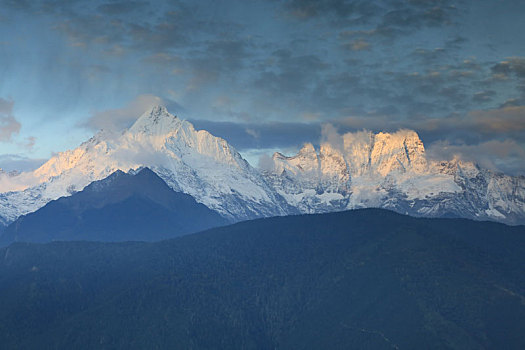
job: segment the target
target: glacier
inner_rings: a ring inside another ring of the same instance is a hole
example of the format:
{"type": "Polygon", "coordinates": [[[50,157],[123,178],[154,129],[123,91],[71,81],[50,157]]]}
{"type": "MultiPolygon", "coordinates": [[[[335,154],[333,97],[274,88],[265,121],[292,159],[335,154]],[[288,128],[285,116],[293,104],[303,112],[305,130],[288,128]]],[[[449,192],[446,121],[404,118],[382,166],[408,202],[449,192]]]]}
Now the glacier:
{"type": "Polygon", "coordinates": [[[50,201],[79,191],[94,181],[104,179],[115,171],[134,172],[143,167],[151,168],[175,191],[186,193],[232,222],[262,217],[306,213],[318,213],[368,207],[384,208],[411,215],[430,217],[462,217],[480,220],[490,220],[513,224],[525,224],[525,176],[514,177],[483,169],[472,163],[457,160],[437,161],[428,159],[423,143],[415,131],[401,130],[395,133],[374,133],[366,131],[345,134],[340,145],[335,146],[326,142],[317,149],[309,142],[296,155],[289,157],[279,153],[273,155],[271,168],[263,170],[255,169],[226,141],[203,130],[195,130],[192,124],[169,113],[165,107],[156,106],[139,117],[133,125],[120,133],[101,131],[75,149],[57,154],[35,171],[22,173],[0,173],[0,224],[6,225],[22,215],[35,211],[50,201]]]}

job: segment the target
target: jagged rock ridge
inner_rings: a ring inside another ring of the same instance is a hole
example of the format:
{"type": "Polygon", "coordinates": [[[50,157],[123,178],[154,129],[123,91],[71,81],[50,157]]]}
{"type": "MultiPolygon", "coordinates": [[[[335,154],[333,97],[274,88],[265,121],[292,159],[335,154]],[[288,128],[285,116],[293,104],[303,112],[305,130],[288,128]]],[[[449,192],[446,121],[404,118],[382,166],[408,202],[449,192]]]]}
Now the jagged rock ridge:
{"type": "Polygon", "coordinates": [[[158,106],[143,114],[132,127],[120,134],[102,131],[75,149],[58,154],[32,173],[23,175],[31,178],[34,184],[22,191],[11,191],[0,194],[0,215],[4,224],[13,221],[19,216],[36,210],[50,201],[82,189],[93,181],[103,179],[119,169],[125,172],[142,167],[148,167],[154,171],[173,189],[193,196],[196,200],[231,220],[240,220],[266,216],[283,215],[293,211],[268,185],[259,172],[250,166],[233,147],[224,140],[214,136],[204,130],[195,130],[192,124],[170,114],[164,107],[158,106]]]}
{"type": "Polygon", "coordinates": [[[264,174],[276,190],[290,204],[304,213],[314,213],[368,207],[385,208],[412,215],[433,217],[448,216],[493,220],[512,224],[525,223],[525,178],[508,176],[480,168],[474,164],[457,160],[447,161],[431,161],[426,158],[424,145],[415,131],[402,130],[392,134],[364,132],[343,134],[343,142],[338,150],[328,143],[322,144],[317,152],[312,144],[305,144],[296,156],[288,157],[276,152],[273,157],[273,168],[264,174]]]}
{"type": "MultiPolygon", "coordinates": [[[[393,133],[374,133],[366,131],[344,134],[339,145],[323,143],[317,151],[312,144],[306,144],[296,156],[290,157],[277,153],[273,156],[273,168],[264,172],[251,167],[230,144],[204,130],[195,130],[192,124],[173,116],[163,107],[158,106],[145,113],[128,129],[120,133],[101,131],[76,149],[60,153],[32,173],[12,174],[7,181],[15,185],[0,188],[0,224],[6,225],[22,215],[35,211],[50,201],[79,191],[92,182],[105,178],[119,169],[125,172],[147,166],[161,177],[173,190],[191,195],[199,202],[232,221],[279,215],[326,212],[367,207],[378,207],[418,216],[451,216],[494,220],[512,224],[525,224],[525,178],[502,175],[459,160],[435,162],[426,157],[424,145],[415,131],[403,130],[393,133]]],[[[6,178],[7,174],[0,174],[0,186],[6,178]]]]}

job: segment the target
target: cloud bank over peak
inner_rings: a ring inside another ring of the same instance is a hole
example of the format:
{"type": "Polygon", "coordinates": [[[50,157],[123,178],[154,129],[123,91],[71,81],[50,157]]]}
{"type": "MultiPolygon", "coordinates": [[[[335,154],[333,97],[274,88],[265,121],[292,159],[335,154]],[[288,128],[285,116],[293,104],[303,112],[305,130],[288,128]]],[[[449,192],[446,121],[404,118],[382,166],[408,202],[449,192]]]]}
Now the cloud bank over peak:
{"type": "Polygon", "coordinates": [[[118,132],[128,128],[146,111],[154,107],[159,105],[168,107],[171,113],[177,113],[185,110],[179,105],[173,101],[150,94],[145,94],[137,96],[123,107],[94,112],[83,125],[95,131],[102,130],[118,132]]]}
{"type": "Polygon", "coordinates": [[[99,130],[120,131],[129,127],[137,118],[139,116],[147,110],[157,105],[163,105],[164,101],[160,97],[148,94],[147,94],[137,96],[137,97],[122,108],[112,109],[94,112],[85,123],[84,125],[94,130],[99,130]]]}

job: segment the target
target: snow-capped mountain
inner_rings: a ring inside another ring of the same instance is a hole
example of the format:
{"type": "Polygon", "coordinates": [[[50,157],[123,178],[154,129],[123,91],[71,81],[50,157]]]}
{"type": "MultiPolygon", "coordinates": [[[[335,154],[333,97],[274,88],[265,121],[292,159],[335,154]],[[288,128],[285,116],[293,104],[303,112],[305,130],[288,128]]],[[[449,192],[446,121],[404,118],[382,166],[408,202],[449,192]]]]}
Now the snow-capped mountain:
{"type": "Polygon", "coordinates": [[[277,152],[273,157],[273,169],[265,173],[266,178],[287,202],[304,213],[314,213],[368,207],[381,207],[412,215],[436,217],[451,216],[501,221],[512,224],[525,223],[525,178],[508,176],[482,169],[471,163],[456,160],[436,162],[427,159],[422,141],[414,131],[402,130],[392,134],[364,132],[344,134],[338,150],[328,143],[322,144],[317,152],[312,144],[306,144],[295,157],[287,157],[277,152]]]}
{"type": "Polygon", "coordinates": [[[325,212],[368,207],[381,207],[416,216],[453,216],[525,224],[525,177],[514,177],[495,173],[472,164],[456,160],[437,162],[428,159],[422,142],[414,131],[403,130],[395,133],[381,133],[361,132],[345,134],[337,145],[323,143],[318,150],[311,144],[306,144],[296,156],[290,157],[277,153],[273,156],[273,166],[271,170],[260,171],[251,167],[231,145],[203,130],[195,130],[192,124],[173,116],[163,107],[155,107],[143,115],[128,129],[119,134],[102,131],[75,149],[58,154],[32,173],[0,174],[0,224],[6,225],[22,215],[35,211],[50,201],[79,191],[94,181],[103,179],[118,170],[128,172],[144,167],[152,168],[174,191],[186,193],[231,221],[278,215],[325,212]]]}
{"type": "Polygon", "coordinates": [[[73,193],[82,189],[93,181],[102,179],[119,169],[125,172],[145,166],[153,170],[173,189],[193,196],[196,200],[231,220],[239,220],[265,216],[282,215],[289,213],[291,209],[269,186],[260,173],[249,165],[234,148],[225,141],[203,130],[196,131],[192,124],[173,116],[163,107],[158,106],[145,113],[127,130],[120,134],[101,131],[92,138],[75,149],[58,154],[30,174],[21,174],[22,180],[33,184],[22,191],[10,191],[0,194],[0,220],[5,224],[11,222],[21,215],[34,211],[50,201],[73,193]]]}

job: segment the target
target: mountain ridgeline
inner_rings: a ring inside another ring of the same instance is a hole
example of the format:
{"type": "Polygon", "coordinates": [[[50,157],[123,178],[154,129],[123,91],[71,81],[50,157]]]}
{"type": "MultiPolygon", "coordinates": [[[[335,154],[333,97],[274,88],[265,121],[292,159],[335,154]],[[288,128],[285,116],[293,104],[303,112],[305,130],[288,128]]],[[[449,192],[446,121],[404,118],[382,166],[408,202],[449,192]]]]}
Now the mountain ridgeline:
{"type": "Polygon", "coordinates": [[[255,169],[226,141],[203,130],[196,130],[191,123],[173,116],[162,106],[151,109],[138,118],[132,127],[119,133],[102,131],[75,149],[59,153],[33,172],[18,174],[0,174],[0,225],[7,225],[21,216],[35,211],[51,201],[71,194],[71,189],[81,190],[94,181],[103,179],[119,169],[125,173],[147,166],[160,177],[175,191],[185,193],[230,221],[237,221],[270,216],[306,213],[320,213],[371,207],[380,207],[415,216],[432,217],[459,217],[503,222],[509,224],[525,224],[525,177],[500,174],[457,159],[438,161],[427,158],[423,144],[416,132],[407,130],[390,133],[359,132],[343,134],[337,142],[323,143],[317,149],[311,144],[305,144],[297,155],[288,157],[276,152],[271,163],[263,170],[255,169]]]}
{"type": "Polygon", "coordinates": [[[37,211],[20,217],[0,234],[0,245],[6,245],[15,241],[30,242],[47,242],[57,240],[127,241],[132,240],[151,241],[169,238],[227,224],[227,220],[202,204],[196,202],[190,195],[175,192],[149,168],[143,168],[134,173],[126,174],[121,171],[117,171],[105,179],[91,183],[84,190],[48,203],[37,211]]]}
{"type": "Polygon", "coordinates": [[[76,149],[58,154],[32,173],[3,174],[0,197],[0,224],[0,259],[0,344],[3,349],[173,349],[293,349],[525,349],[525,226],[506,226],[493,220],[514,224],[525,223],[525,178],[498,174],[458,160],[438,162],[427,160],[424,147],[416,132],[404,130],[392,134],[363,132],[343,135],[339,144],[305,145],[295,157],[275,154],[271,165],[264,170],[253,169],[229,143],[169,114],[164,107],[156,107],[142,115],[131,128],[117,134],[102,131],[76,149]],[[492,221],[475,221],[449,217],[462,217],[492,221]],[[393,210],[357,208],[380,207],[393,210]]]}
{"type": "Polygon", "coordinates": [[[57,242],[46,244],[15,243],[0,250],[0,341],[4,348],[142,349],[146,348],[241,349],[525,349],[525,276],[525,227],[457,219],[436,219],[414,218],[379,209],[363,209],[336,213],[280,217],[248,221],[158,243],[138,243],[57,242]]]}

